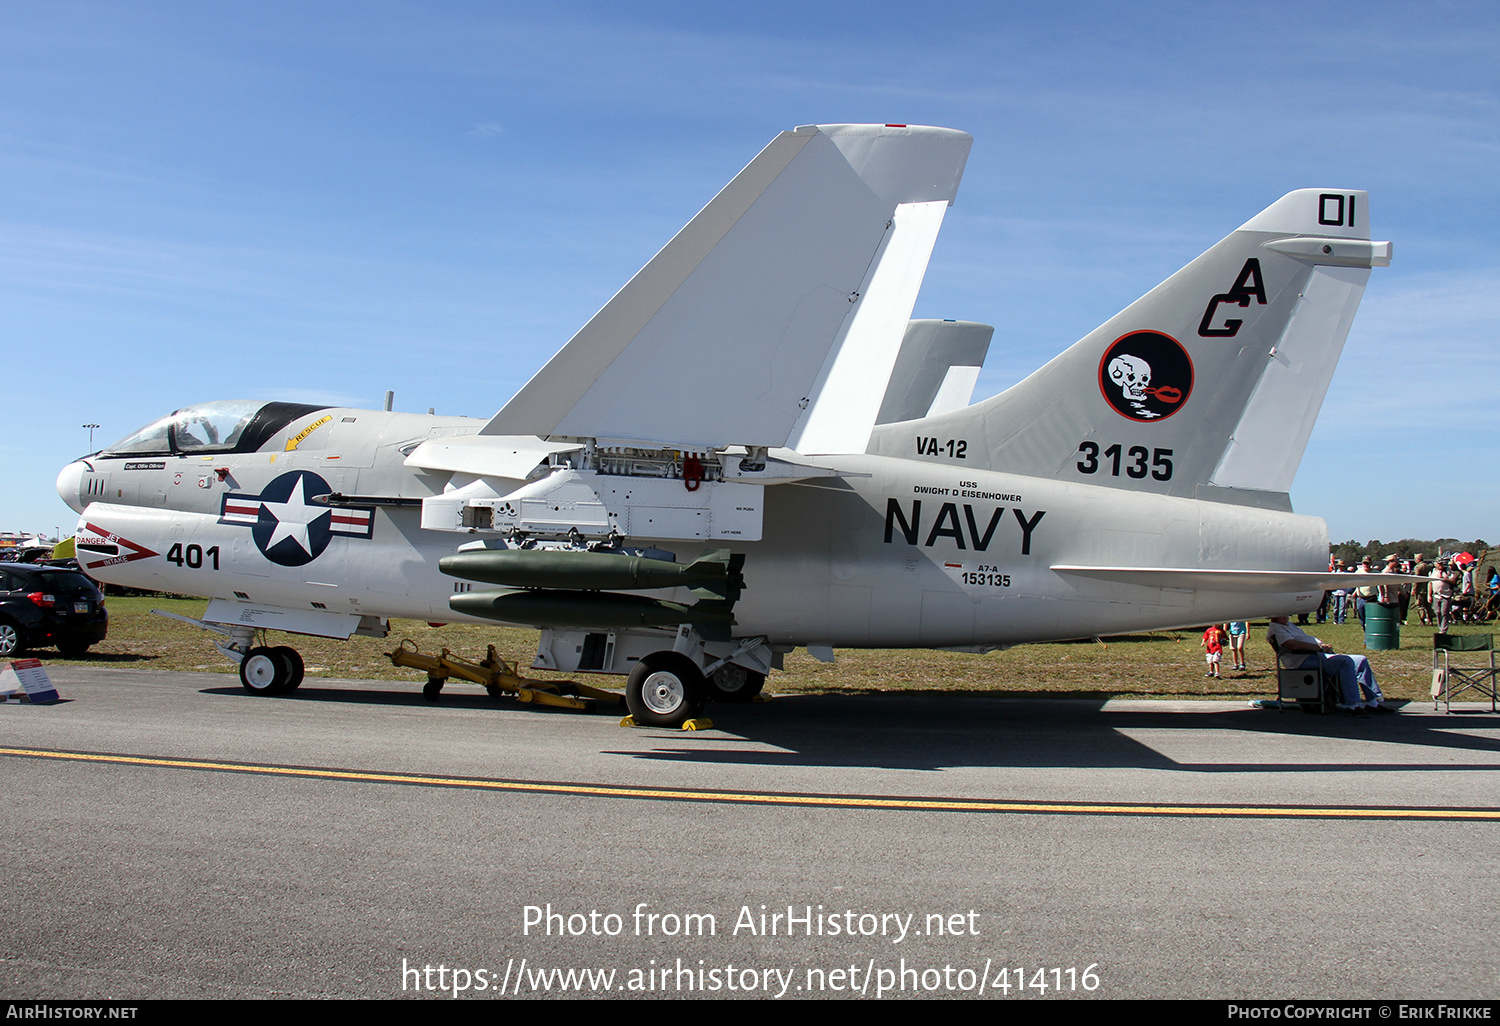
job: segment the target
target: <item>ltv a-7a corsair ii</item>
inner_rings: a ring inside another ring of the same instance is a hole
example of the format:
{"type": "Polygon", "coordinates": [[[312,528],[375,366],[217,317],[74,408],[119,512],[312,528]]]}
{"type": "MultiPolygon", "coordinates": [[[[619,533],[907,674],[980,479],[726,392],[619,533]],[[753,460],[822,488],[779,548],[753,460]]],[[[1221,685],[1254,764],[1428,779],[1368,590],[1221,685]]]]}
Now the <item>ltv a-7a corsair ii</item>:
{"type": "Polygon", "coordinates": [[[104,582],[211,597],[203,619],[231,635],[225,650],[252,691],[283,692],[301,680],[296,651],[255,645],[261,628],[335,637],[386,632],[388,619],[495,621],[541,628],[535,667],[628,675],[627,701],[638,722],[672,726],[695,714],[706,697],[748,699],[795,645],[828,659],[835,647],[985,647],[1164,628],[1312,608],[1329,582],[1324,521],[1291,512],[1289,489],[1372,267],[1389,263],[1390,244],[1370,241],[1365,192],[1315,188],[1289,193],[1019,384],[975,405],[968,402],[991,330],[982,324],[908,320],[941,222],[955,195],[972,140],[960,131],[909,126],[807,126],[779,135],[489,420],[279,403],[219,402],[185,408],[62,470],[58,491],[81,515],[75,539],[83,568],[104,582]]]}

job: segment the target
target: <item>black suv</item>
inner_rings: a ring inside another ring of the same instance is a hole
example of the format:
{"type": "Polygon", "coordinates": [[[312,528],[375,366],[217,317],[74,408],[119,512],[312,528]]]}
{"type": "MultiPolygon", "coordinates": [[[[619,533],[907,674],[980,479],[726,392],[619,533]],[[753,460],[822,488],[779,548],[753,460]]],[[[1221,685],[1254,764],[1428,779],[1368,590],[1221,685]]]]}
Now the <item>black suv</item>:
{"type": "Polygon", "coordinates": [[[103,594],[92,580],[78,570],[25,564],[0,563],[0,660],[21,654],[26,648],[54,645],[65,658],[81,657],[90,646],[106,637],[108,620],[103,594]]]}

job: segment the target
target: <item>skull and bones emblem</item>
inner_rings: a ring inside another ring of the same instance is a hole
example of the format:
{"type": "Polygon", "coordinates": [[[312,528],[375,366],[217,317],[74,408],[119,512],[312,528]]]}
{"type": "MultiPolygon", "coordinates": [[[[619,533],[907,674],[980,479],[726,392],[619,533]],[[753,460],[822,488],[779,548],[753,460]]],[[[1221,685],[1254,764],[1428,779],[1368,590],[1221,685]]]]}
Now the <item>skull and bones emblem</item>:
{"type": "Polygon", "coordinates": [[[1101,355],[1097,380],[1102,397],[1118,413],[1133,420],[1148,421],[1169,417],[1180,410],[1192,391],[1194,371],[1191,358],[1183,346],[1170,336],[1158,331],[1140,330],[1121,336],[1101,355]]]}
{"type": "Polygon", "coordinates": [[[1119,387],[1125,400],[1143,417],[1154,417],[1159,415],[1146,409],[1145,404],[1151,379],[1151,367],[1143,358],[1129,354],[1121,354],[1109,362],[1108,374],[1112,382],[1119,387]]]}

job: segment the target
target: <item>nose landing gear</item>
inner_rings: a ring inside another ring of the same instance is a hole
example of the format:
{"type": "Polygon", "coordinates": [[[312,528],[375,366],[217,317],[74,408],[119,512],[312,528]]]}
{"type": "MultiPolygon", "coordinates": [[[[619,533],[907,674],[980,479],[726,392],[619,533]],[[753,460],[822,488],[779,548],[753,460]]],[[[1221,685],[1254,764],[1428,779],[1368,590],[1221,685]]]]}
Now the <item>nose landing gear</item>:
{"type": "Polygon", "coordinates": [[[250,692],[256,694],[283,694],[295,690],[304,678],[304,664],[299,652],[287,646],[250,648],[239,663],[239,674],[242,685],[250,692]]]}

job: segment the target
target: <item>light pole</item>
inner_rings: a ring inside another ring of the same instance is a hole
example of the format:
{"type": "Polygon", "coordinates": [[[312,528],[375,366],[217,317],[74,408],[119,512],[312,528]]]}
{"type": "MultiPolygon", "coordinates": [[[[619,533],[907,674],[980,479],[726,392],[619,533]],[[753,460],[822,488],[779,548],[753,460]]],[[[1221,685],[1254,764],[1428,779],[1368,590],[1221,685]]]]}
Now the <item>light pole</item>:
{"type": "Polygon", "coordinates": [[[101,425],[94,423],[86,423],[81,426],[89,430],[89,450],[92,452],[93,431],[101,425]]]}

